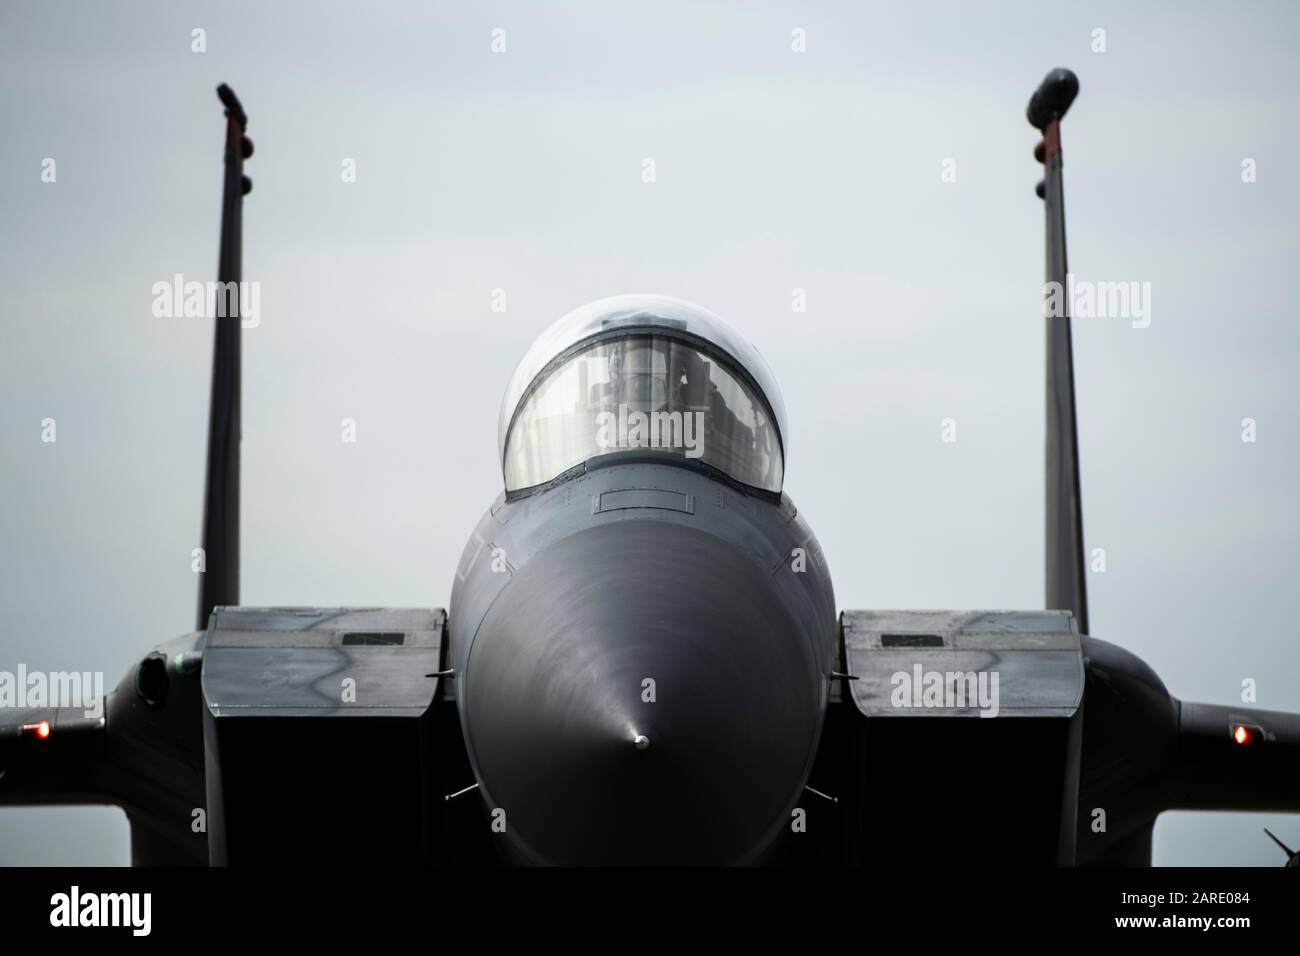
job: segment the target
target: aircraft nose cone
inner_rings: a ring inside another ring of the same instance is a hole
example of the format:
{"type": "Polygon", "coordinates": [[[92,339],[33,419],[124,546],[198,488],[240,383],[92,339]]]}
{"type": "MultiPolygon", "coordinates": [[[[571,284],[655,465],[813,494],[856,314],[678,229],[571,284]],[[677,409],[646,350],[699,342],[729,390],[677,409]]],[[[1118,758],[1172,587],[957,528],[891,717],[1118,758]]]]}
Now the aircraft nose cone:
{"type": "Polygon", "coordinates": [[[696,529],[659,522],[601,525],[560,541],[525,564],[483,621],[470,652],[463,688],[467,731],[480,781],[492,807],[504,809],[508,835],[533,859],[551,863],[730,863],[752,858],[785,822],[805,776],[815,742],[822,686],[809,640],[760,565],[742,551],[696,529]]]}

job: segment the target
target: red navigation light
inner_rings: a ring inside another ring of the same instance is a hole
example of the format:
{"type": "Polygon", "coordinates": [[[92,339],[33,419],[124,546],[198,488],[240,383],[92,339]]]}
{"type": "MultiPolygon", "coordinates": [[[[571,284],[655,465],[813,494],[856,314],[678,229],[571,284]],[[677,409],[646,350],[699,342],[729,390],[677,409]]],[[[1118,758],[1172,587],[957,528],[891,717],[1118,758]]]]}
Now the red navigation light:
{"type": "Polygon", "coordinates": [[[1250,731],[1243,725],[1237,725],[1234,730],[1232,735],[1237,744],[1244,745],[1249,742],[1252,738],[1250,731]]]}
{"type": "Polygon", "coordinates": [[[36,723],[22,725],[20,731],[25,734],[30,734],[35,736],[40,739],[47,739],[50,735],[51,729],[48,721],[43,720],[36,723]]]}

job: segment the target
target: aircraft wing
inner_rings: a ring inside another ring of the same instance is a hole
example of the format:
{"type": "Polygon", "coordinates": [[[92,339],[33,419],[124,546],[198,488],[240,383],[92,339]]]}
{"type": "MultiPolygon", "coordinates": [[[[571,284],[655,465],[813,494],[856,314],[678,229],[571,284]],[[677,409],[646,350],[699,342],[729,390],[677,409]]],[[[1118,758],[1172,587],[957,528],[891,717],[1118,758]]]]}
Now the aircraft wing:
{"type": "Polygon", "coordinates": [[[1184,702],[1170,694],[1155,673],[1133,653],[1080,633],[1069,611],[848,611],[841,612],[840,670],[818,769],[813,773],[825,788],[859,807],[864,822],[850,857],[861,860],[897,853],[911,855],[958,845],[973,853],[983,843],[1002,860],[1028,864],[1115,863],[1148,865],[1154,821],[1165,810],[1232,810],[1300,812],[1300,715],[1240,707],[1184,702]]]}
{"type": "Polygon", "coordinates": [[[0,805],[108,802],[97,798],[105,792],[104,774],[105,722],[103,718],[87,717],[82,707],[23,707],[0,709],[0,805]]]}
{"type": "Polygon", "coordinates": [[[115,805],[124,809],[131,823],[133,858],[154,862],[183,864],[206,861],[206,847],[191,837],[188,822],[193,808],[203,806],[203,741],[198,709],[198,663],[204,634],[196,632],[157,646],[129,669],[117,687],[93,702],[84,693],[75,705],[0,712],[0,806],[69,805],[115,805]]]}
{"type": "Polygon", "coordinates": [[[454,843],[469,836],[443,833],[441,816],[466,812],[442,799],[471,780],[450,682],[440,676],[447,615],[440,609],[216,608],[208,628],[152,649],[104,699],[100,716],[87,716],[80,706],[0,711],[0,805],[105,804],[122,806],[131,822],[133,863],[142,864],[219,864],[291,854],[295,859],[326,860],[344,846],[352,859],[420,863],[432,842],[454,843]]]}

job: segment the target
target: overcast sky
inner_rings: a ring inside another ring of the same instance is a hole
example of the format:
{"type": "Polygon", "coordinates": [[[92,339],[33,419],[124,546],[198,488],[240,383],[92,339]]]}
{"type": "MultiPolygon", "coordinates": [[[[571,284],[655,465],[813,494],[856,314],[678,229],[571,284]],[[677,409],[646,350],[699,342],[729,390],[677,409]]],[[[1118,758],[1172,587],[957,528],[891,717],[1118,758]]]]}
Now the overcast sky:
{"type": "MultiPolygon", "coordinates": [[[[250,115],[252,193],[245,203],[244,276],[261,283],[260,325],[244,334],[242,603],[445,606],[464,540],[502,484],[494,429],[502,388],[535,334],[570,308],[616,292],[657,292],[693,300],[724,316],[761,349],[781,382],[790,420],[786,489],[821,537],[841,608],[1041,608],[1043,429],[1042,212],[1024,102],[1049,67],[1074,67],[1083,89],[1064,127],[1070,266],[1085,280],[1151,282],[1150,327],[1098,318],[1074,326],[1086,546],[1106,548],[1107,572],[1089,575],[1092,633],[1139,653],[1182,699],[1238,704],[1242,679],[1258,681],[1258,707],[1300,710],[1300,665],[1293,596],[1299,572],[1297,374],[1300,328],[1292,298],[1300,222],[1298,9],[1290,3],[996,4],[697,3],[28,3],[0,2],[0,285],[7,295],[0,366],[0,668],[103,670],[111,686],[151,645],[193,627],[211,354],[211,320],[154,317],[153,283],[216,276],[223,123],[213,87],[231,82],[250,115]],[[356,444],[339,440],[343,417],[357,421],[356,444]],[[42,419],[57,420],[57,443],[41,443],[42,419]],[[956,420],[957,442],[940,442],[942,419],[956,420]],[[806,289],[807,313],[791,312],[793,289],[806,289]],[[1257,442],[1241,441],[1245,417],[1257,421],[1257,442]],[[806,30],[806,53],[791,51],[793,30],[806,30]],[[56,182],[42,182],[43,159],[55,159],[56,182]],[[493,289],[505,289],[506,312],[492,312],[493,289]],[[192,52],[194,28],[205,30],[206,52],[192,52]],[[1256,182],[1242,182],[1244,159],[1255,159],[1256,182]]],[[[128,825],[119,810],[0,809],[0,863],[128,863],[128,825]]],[[[1162,817],[1154,839],[1157,864],[1281,864],[1261,825],[1300,845],[1300,816],[1181,814],[1162,817]]]]}

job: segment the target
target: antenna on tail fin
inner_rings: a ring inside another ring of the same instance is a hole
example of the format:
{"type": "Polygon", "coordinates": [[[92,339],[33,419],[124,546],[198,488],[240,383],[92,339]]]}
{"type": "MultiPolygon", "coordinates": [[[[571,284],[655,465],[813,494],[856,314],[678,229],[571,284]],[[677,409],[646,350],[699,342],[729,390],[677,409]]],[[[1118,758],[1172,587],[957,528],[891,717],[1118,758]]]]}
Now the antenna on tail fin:
{"type": "Polygon", "coordinates": [[[1045,175],[1035,191],[1045,202],[1046,244],[1046,282],[1059,284],[1053,300],[1063,305],[1059,315],[1048,314],[1046,321],[1046,401],[1045,566],[1046,579],[1045,606],[1049,609],[1070,609],[1078,623],[1080,633],[1089,634],[1082,525],[1081,501],[1063,198],[1060,123],[1078,93],[1078,78],[1069,69],[1056,69],[1048,74],[1030,100],[1027,110],[1028,121],[1044,135],[1034,155],[1045,166],[1045,175]]]}
{"type": "Polygon", "coordinates": [[[214,352],[208,440],[203,537],[205,570],[201,577],[197,629],[206,629],[214,607],[239,603],[240,462],[241,412],[241,320],[237,290],[241,279],[242,197],[252,189],[252,181],[243,175],[243,162],[253,154],[253,142],[245,136],[247,117],[233,90],[223,83],[216,92],[225,108],[226,130],[220,247],[217,303],[234,303],[233,314],[215,316],[214,352]]]}

